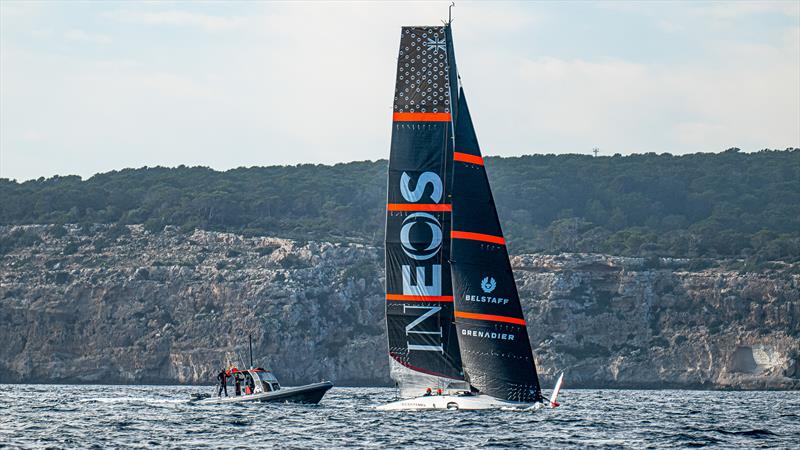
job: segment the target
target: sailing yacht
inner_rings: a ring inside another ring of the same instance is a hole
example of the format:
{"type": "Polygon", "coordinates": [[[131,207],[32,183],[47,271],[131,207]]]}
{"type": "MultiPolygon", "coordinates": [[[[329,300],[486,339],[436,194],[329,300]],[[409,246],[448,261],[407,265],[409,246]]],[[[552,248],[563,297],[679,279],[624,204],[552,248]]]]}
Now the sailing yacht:
{"type": "Polygon", "coordinates": [[[542,408],[546,403],[555,407],[561,379],[548,402],[542,394],[521,305],[486,172],[454,57],[450,22],[443,26],[402,28],[397,70],[389,167],[385,247],[386,255],[386,313],[391,375],[397,384],[401,400],[379,406],[379,410],[442,409],[542,408]]]}

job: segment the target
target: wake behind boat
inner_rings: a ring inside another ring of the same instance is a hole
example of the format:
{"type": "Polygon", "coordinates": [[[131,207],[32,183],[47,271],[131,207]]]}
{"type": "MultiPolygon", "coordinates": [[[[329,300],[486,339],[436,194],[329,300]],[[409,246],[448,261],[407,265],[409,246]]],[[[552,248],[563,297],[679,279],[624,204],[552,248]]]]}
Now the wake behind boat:
{"type": "MultiPolygon", "coordinates": [[[[391,374],[403,399],[380,407],[381,410],[412,409],[456,409],[539,408],[545,405],[505,242],[454,57],[450,22],[440,27],[402,27],[395,92],[391,151],[389,163],[386,232],[386,308],[391,374]],[[441,395],[429,395],[433,388],[441,395]]],[[[548,404],[555,407],[561,377],[548,404]]]]}

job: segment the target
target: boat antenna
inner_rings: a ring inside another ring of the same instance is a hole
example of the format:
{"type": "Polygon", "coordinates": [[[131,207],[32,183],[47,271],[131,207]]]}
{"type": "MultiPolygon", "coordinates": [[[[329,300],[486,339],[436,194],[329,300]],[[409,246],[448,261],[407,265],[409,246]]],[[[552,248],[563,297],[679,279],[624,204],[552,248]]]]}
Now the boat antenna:
{"type": "Polygon", "coordinates": [[[451,24],[452,22],[452,7],[456,6],[454,0],[448,8],[448,24],[451,24]]]}
{"type": "Polygon", "coordinates": [[[244,365],[244,360],[239,353],[238,350],[234,350],[239,362],[243,365],[244,365]]]}
{"type": "Polygon", "coordinates": [[[252,335],[250,334],[248,335],[249,341],[249,351],[250,363],[250,367],[251,369],[254,368],[253,363],[252,341],[252,335]]]}

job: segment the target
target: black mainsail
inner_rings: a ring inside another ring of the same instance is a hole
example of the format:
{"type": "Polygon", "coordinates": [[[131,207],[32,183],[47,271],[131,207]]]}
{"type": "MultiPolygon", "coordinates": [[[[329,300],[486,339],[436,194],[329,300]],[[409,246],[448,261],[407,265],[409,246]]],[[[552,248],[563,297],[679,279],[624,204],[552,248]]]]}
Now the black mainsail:
{"type": "Polygon", "coordinates": [[[480,150],[463,91],[461,89],[457,103],[459,113],[455,128],[455,150],[453,154],[452,199],[451,266],[455,306],[455,316],[464,371],[471,386],[480,392],[499,399],[522,402],[541,401],[541,391],[521,306],[503,235],[480,150]]]}
{"type": "Polygon", "coordinates": [[[392,375],[404,396],[418,396],[427,388],[453,388],[458,385],[465,386],[454,320],[453,298],[450,266],[448,261],[450,250],[451,207],[447,179],[452,163],[452,117],[450,61],[445,27],[404,27],[402,31],[394,101],[392,137],[388,174],[388,195],[385,246],[386,270],[386,311],[391,369],[392,375]]]}

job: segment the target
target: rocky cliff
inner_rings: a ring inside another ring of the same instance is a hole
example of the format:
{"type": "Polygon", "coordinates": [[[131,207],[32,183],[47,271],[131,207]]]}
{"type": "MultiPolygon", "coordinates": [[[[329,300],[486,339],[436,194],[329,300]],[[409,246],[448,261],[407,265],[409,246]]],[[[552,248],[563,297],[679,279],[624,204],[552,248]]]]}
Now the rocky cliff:
{"type": "MultiPolygon", "coordinates": [[[[0,267],[0,382],[193,383],[211,383],[214,371],[227,361],[246,358],[248,332],[253,335],[256,363],[273,368],[286,385],[329,379],[341,384],[388,384],[381,249],[358,244],[309,242],[201,231],[186,235],[171,227],[153,234],[138,226],[66,226],[0,227],[0,238],[6,239],[0,267]]],[[[749,274],[716,267],[690,271],[691,261],[626,258],[588,254],[522,255],[512,258],[537,362],[546,384],[558,370],[567,369],[569,386],[618,387],[676,387],[800,389],[800,276],[795,266],[749,274]]]]}

